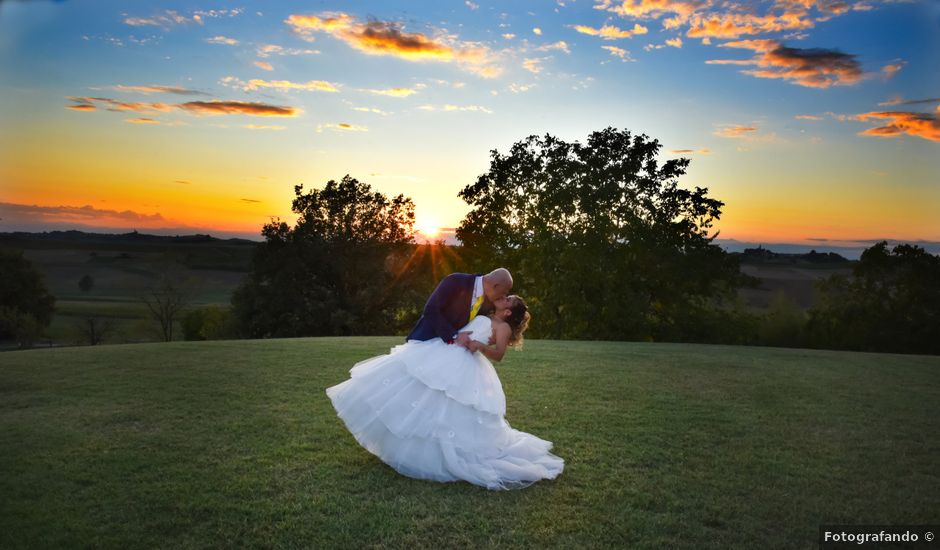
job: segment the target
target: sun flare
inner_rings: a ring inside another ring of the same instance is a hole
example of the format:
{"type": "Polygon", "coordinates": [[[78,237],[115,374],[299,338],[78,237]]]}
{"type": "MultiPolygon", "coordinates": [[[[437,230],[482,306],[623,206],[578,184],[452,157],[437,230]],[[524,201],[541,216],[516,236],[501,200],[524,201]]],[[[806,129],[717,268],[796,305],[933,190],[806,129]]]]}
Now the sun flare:
{"type": "Polygon", "coordinates": [[[415,230],[426,238],[431,238],[437,236],[440,232],[440,223],[438,219],[429,217],[416,219],[415,230]]]}

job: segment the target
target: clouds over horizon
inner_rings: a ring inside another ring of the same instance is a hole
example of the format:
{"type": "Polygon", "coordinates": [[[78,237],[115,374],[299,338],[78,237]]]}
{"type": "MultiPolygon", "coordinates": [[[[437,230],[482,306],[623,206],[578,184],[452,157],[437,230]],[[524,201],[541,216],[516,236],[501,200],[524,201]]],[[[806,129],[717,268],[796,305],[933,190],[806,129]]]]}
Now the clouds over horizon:
{"type": "Polygon", "coordinates": [[[0,232],[28,231],[33,232],[63,230],[82,230],[92,232],[129,232],[133,230],[144,230],[153,234],[171,235],[210,234],[217,236],[248,238],[252,240],[260,240],[256,231],[237,232],[190,225],[165,217],[160,213],[146,214],[131,210],[118,210],[98,208],[88,204],[81,206],[58,205],[50,206],[31,204],[0,202],[0,232]]]}
{"type": "Polygon", "coordinates": [[[145,214],[130,210],[121,211],[106,209],[100,209],[87,204],[81,207],[61,205],[57,206],[44,206],[4,202],[0,202],[0,220],[3,225],[24,222],[73,222],[82,224],[97,223],[108,223],[112,224],[133,223],[149,226],[153,224],[165,224],[169,221],[159,213],[145,214]]]}
{"type": "Polygon", "coordinates": [[[341,12],[328,12],[318,15],[291,14],[284,22],[302,38],[312,42],[314,32],[323,32],[368,55],[388,55],[411,61],[455,62],[464,69],[486,78],[496,77],[503,71],[495,62],[495,54],[487,47],[479,43],[459,41],[456,36],[442,33],[432,37],[420,32],[405,32],[401,24],[388,21],[371,20],[366,22],[358,21],[354,16],[341,12]]]}

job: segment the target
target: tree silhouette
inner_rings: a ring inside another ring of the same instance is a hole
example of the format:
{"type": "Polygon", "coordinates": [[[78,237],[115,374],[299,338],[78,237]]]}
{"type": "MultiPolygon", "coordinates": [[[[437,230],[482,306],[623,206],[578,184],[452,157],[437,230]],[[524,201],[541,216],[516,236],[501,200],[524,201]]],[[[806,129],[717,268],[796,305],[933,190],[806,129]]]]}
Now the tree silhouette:
{"type": "Polygon", "coordinates": [[[176,282],[168,275],[163,275],[157,284],[152,287],[147,293],[139,298],[145,305],[150,316],[158,325],[160,334],[164,341],[169,342],[173,339],[174,327],[182,312],[188,303],[189,295],[182,284],[176,282]]]}
{"type": "Polygon", "coordinates": [[[489,170],[459,194],[472,208],[455,232],[470,263],[481,269],[495,265],[511,266],[533,311],[535,331],[539,336],[614,339],[676,339],[694,331],[695,312],[732,297],[737,287],[752,280],[740,274],[737,261],[711,242],[719,233],[709,236],[707,231],[719,217],[724,203],[706,196],[708,188],[682,189],[677,182],[689,164],[689,159],[656,160],[662,145],[644,135],[633,135],[628,131],[608,128],[590,133],[586,143],[568,142],[549,135],[531,136],[514,144],[506,156],[493,149],[489,170]]]}
{"type": "Polygon", "coordinates": [[[86,274],[82,276],[78,283],[80,290],[84,292],[88,292],[92,289],[94,285],[94,281],[91,276],[86,274]]]}
{"type": "Polygon", "coordinates": [[[107,336],[115,330],[114,320],[107,318],[92,316],[82,316],[74,321],[75,329],[82,341],[87,343],[92,346],[101,344],[107,336]]]}
{"type": "Polygon", "coordinates": [[[251,337],[277,337],[315,335],[374,334],[395,332],[403,321],[401,311],[413,303],[413,265],[408,260],[413,251],[414,205],[410,198],[399,195],[390,199],[348,175],[339,182],[331,180],[321,189],[304,192],[303,185],[295,185],[291,211],[299,215],[294,227],[275,219],[261,229],[265,240],[254,253],[251,275],[232,297],[233,311],[240,335],[251,337]]]}
{"type": "Polygon", "coordinates": [[[50,323],[54,310],[55,299],[46,288],[42,275],[23,255],[22,251],[10,251],[0,250],[0,339],[11,338],[17,340],[21,347],[29,347],[50,323]]]}

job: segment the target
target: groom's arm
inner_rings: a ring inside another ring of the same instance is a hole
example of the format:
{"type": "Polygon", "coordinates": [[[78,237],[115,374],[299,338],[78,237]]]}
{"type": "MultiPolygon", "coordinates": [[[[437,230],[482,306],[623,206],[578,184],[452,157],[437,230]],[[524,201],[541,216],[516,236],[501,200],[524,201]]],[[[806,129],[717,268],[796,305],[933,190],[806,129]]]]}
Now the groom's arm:
{"type": "Polygon", "coordinates": [[[453,299],[453,294],[458,290],[457,285],[457,278],[452,276],[447,276],[441,282],[434,291],[427,302],[424,311],[424,315],[429,321],[436,335],[440,337],[444,342],[449,343],[453,342],[457,327],[451,324],[444,312],[449,301],[453,299]]]}

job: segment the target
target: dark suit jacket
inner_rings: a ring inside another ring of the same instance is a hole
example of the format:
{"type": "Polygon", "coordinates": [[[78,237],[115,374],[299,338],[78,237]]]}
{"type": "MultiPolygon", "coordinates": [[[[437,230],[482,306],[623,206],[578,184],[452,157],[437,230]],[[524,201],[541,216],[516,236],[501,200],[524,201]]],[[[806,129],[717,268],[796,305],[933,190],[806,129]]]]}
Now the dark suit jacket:
{"type": "MultiPolygon", "coordinates": [[[[475,280],[480,274],[453,273],[443,278],[427,301],[422,315],[406,340],[420,340],[424,341],[439,337],[447,343],[452,342],[456,331],[468,323],[475,280]]],[[[483,305],[487,304],[486,297],[483,305]]]]}

